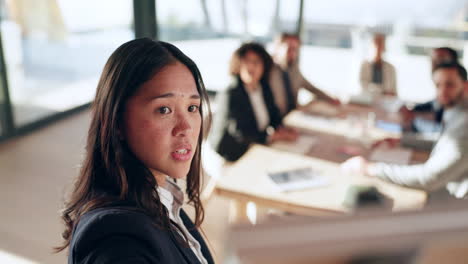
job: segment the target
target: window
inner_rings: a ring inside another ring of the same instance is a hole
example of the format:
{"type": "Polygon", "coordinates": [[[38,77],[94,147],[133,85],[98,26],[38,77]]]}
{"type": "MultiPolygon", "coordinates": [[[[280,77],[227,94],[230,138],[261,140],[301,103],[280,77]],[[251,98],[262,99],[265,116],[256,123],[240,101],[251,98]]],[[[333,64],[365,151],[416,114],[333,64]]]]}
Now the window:
{"type": "Polygon", "coordinates": [[[106,60],[115,48],[134,37],[132,25],[133,13],[133,0],[102,0],[98,1],[88,0],[75,1],[63,0],[1,0],[4,10],[2,14],[1,27],[10,95],[16,128],[54,114],[65,111],[90,102],[94,96],[99,76],[106,60]]]}
{"type": "Polygon", "coordinates": [[[445,1],[429,0],[424,2],[399,0],[383,0],[379,1],[367,0],[331,0],[327,1],[306,1],[304,9],[303,44],[301,59],[301,68],[305,76],[320,88],[338,95],[356,92],[360,89],[358,84],[359,68],[361,61],[369,57],[370,49],[370,37],[373,32],[379,32],[387,35],[385,58],[396,67],[398,94],[404,99],[414,101],[426,101],[434,98],[435,90],[431,80],[428,53],[434,47],[448,46],[457,50],[461,58],[467,43],[466,26],[462,21],[467,18],[466,8],[468,7],[465,0],[449,0],[445,1]]]}
{"type": "Polygon", "coordinates": [[[164,41],[169,41],[176,44],[180,49],[195,61],[199,67],[208,90],[218,91],[226,88],[231,80],[228,74],[229,60],[234,50],[239,47],[242,42],[253,40],[268,44],[276,33],[282,30],[295,31],[297,26],[297,19],[299,12],[299,0],[294,1],[278,0],[273,1],[268,0],[185,0],[182,6],[179,1],[163,0],[157,0],[156,7],[159,31],[159,38],[164,41]]]}

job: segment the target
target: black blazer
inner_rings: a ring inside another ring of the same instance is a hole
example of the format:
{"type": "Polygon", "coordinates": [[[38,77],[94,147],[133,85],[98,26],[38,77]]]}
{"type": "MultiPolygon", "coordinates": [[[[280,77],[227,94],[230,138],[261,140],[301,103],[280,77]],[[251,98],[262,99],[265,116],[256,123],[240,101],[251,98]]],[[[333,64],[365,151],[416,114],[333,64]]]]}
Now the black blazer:
{"type": "Polygon", "coordinates": [[[443,116],[444,109],[443,108],[437,101],[438,100],[433,100],[425,103],[417,104],[414,106],[413,111],[418,112],[433,112],[434,114],[434,119],[437,123],[441,124],[443,116]]]}
{"type": "MultiPolygon", "coordinates": [[[[146,214],[131,209],[131,207],[120,206],[116,207],[106,207],[93,210],[83,215],[73,233],[68,260],[68,264],[113,264],[126,263],[139,264],[172,263],[176,264],[183,263],[200,263],[198,259],[190,248],[178,242],[175,236],[180,236],[178,233],[156,228],[146,214]]],[[[198,240],[201,246],[203,255],[209,263],[214,263],[206,244],[200,234],[195,228],[188,216],[181,209],[181,217],[185,225],[194,238],[198,240]]]]}
{"type": "MultiPolygon", "coordinates": [[[[257,122],[254,111],[247,93],[242,82],[239,77],[235,77],[227,90],[218,95],[216,100],[218,109],[215,116],[210,136],[210,143],[217,152],[227,160],[234,161],[240,158],[248,149],[251,143],[266,143],[267,135],[266,130],[258,130],[257,122]]],[[[270,126],[277,128],[281,123],[281,118],[280,113],[275,103],[271,89],[267,81],[263,80],[261,83],[264,100],[267,107],[270,119],[270,126]]]]}

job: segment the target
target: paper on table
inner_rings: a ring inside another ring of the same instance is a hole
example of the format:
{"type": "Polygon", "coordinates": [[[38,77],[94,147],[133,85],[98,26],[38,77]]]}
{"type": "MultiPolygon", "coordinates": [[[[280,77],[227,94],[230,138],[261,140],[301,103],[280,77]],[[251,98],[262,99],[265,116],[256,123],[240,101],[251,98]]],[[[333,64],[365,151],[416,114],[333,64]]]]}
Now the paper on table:
{"type": "Polygon", "coordinates": [[[325,102],[317,102],[310,105],[307,110],[311,113],[314,114],[322,115],[327,116],[335,116],[339,114],[339,112],[337,108],[325,102]]]}
{"type": "Polygon", "coordinates": [[[306,154],[317,142],[317,138],[312,136],[304,135],[300,135],[296,141],[294,142],[286,142],[282,141],[274,143],[270,146],[276,149],[289,152],[302,154],[306,154]]]}
{"type": "Polygon", "coordinates": [[[303,169],[297,169],[286,171],[272,173],[268,173],[268,175],[275,184],[279,191],[291,191],[304,189],[309,188],[326,186],[330,184],[330,180],[322,175],[317,171],[311,168],[305,168],[303,169]]]}
{"type": "Polygon", "coordinates": [[[311,128],[315,130],[328,131],[332,127],[336,127],[337,120],[332,118],[309,115],[299,111],[295,112],[289,113],[284,121],[286,125],[296,127],[300,127],[304,128],[309,129],[311,128]]]}
{"type": "Polygon", "coordinates": [[[402,165],[408,164],[410,160],[412,153],[412,151],[408,149],[402,148],[394,148],[382,147],[378,147],[371,153],[369,158],[371,161],[388,163],[402,165]]]}

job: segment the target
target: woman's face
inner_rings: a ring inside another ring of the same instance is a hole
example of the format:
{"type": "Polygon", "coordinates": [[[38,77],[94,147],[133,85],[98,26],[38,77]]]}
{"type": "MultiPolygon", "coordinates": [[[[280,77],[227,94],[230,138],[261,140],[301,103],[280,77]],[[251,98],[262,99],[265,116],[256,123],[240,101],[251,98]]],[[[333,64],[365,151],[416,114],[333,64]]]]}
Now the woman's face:
{"type": "Polygon", "coordinates": [[[201,126],[201,116],[199,109],[201,101],[193,75],[185,65],[178,63],[168,65],[141,86],[138,90],[126,103],[123,118],[123,129],[124,139],[133,153],[153,174],[160,185],[164,184],[165,175],[175,178],[185,178],[189,171],[192,159],[196,150],[201,126]]]}
{"type": "Polygon", "coordinates": [[[263,74],[264,68],[263,61],[259,55],[252,51],[247,51],[244,57],[240,58],[240,77],[243,83],[250,85],[255,84],[259,82],[263,74]]]}

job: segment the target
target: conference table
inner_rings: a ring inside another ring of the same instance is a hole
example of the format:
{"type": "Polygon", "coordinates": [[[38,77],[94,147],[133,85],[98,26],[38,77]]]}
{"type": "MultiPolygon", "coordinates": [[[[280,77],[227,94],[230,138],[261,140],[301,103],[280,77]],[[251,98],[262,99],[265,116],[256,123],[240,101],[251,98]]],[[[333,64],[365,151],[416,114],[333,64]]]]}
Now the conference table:
{"type": "MultiPolygon", "coordinates": [[[[375,126],[379,123],[390,125],[399,124],[399,116],[394,109],[390,111],[385,107],[385,102],[379,101],[372,105],[357,105],[349,104],[338,106],[333,106],[321,101],[313,101],[307,105],[298,108],[287,115],[284,120],[285,125],[298,129],[300,135],[298,141],[293,143],[281,143],[268,146],[258,144],[252,145],[246,154],[234,163],[226,164],[223,168],[222,175],[217,181],[215,193],[224,197],[230,198],[235,209],[235,221],[243,221],[247,219],[246,210],[248,202],[254,202],[258,207],[275,209],[294,214],[316,216],[322,216],[344,214],[353,210],[344,204],[348,190],[352,186],[375,186],[390,202],[389,207],[393,210],[418,209],[423,207],[428,196],[424,191],[406,188],[382,181],[376,178],[346,172],[340,167],[341,163],[355,155],[359,155],[369,158],[372,154],[372,144],[378,140],[388,137],[399,137],[402,133],[393,127],[384,129],[375,126]],[[327,181],[326,185],[289,191],[281,191],[271,179],[269,174],[303,168],[311,168],[327,181]]],[[[428,157],[428,153],[414,150],[411,154],[410,163],[424,162],[428,157]]]]}

